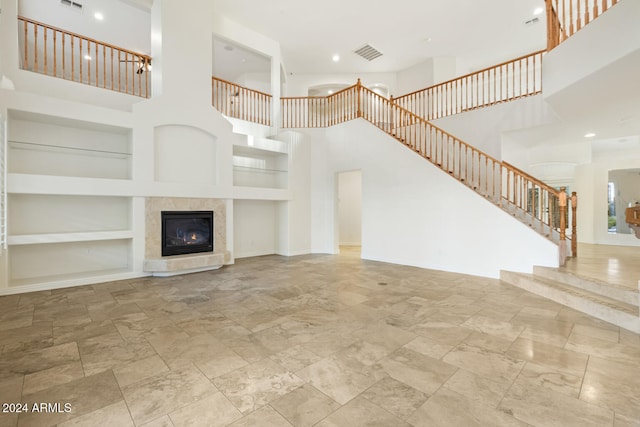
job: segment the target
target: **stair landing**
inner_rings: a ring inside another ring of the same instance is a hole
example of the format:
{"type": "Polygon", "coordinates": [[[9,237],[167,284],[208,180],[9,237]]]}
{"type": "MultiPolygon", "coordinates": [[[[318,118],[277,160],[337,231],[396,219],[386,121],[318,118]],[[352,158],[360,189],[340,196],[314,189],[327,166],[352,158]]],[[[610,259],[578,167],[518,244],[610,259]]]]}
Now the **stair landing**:
{"type": "Polygon", "coordinates": [[[533,275],[506,271],[501,271],[501,279],[505,282],[572,308],[636,333],[640,334],[640,272],[638,260],[640,260],[640,247],[628,247],[580,244],[577,258],[568,259],[567,266],[562,268],[534,267],[533,275]]]}

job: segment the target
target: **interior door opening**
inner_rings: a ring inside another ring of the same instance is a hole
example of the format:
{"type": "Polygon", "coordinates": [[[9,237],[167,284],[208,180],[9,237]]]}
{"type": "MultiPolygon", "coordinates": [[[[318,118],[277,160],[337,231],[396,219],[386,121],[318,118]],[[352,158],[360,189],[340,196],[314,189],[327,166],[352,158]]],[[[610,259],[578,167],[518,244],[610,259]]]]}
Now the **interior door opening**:
{"type": "Polygon", "coordinates": [[[341,254],[348,254],[360,256],[362,243],[362,174],[360,170],[338,173],[338,241],[341,254]]]}

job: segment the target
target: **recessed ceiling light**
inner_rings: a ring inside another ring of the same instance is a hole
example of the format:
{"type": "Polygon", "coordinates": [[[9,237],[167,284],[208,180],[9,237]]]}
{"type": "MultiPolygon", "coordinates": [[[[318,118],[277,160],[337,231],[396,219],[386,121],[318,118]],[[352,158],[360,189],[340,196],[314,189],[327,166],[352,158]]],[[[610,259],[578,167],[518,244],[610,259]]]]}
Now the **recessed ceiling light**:
{"type": "Polygon", "coordinates": [[[333,94],[333,90],[328,90],[328,94],[330,95],[333,94]]]}
{"type": "Polygon", "coordinates": [[[104,16],[101,12],[97,12],[93,14],[95,19],[100,21],[104,20],[104,16]]]}
{"type": "Polygon", "coordinates": [[[542,14],[544,12],[544,8],[540,7],[539,7],[535,9],[534,8],[533,15],[536,16],[542,14]]]}
{"type": "Polygon", "coordinates": [[[341,57],[337,54],[335,54],[332,56],[332,60],[335,62],[339,62],[340,58],[341,57]]]}
{"type": "Polygon", "coordinates": [[[93,58],[89,55],[84,55],[84,59],[89,60],[90,60],[93,58]]]}
{"type": "Polygon", "coordinates": [[[596,136],[596,134],[592,132],[589,132],[584,135],[585,138],[592,138],[596,136]]]}

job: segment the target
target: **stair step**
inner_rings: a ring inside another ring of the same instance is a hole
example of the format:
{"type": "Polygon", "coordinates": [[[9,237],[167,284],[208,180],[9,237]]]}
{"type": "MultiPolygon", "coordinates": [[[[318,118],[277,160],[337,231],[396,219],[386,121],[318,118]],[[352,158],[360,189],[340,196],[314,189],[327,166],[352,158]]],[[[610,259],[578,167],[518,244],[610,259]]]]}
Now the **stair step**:
{"type": "Polygon", "coordinates": [[[615,285],[592,278],[585,277],[563,269],[539,266],[534,266],[533,271],[534,275],[556,281],[560,283],[578,288],[616,300],[625,303],[640,307],[640,293],[636,290],[615,285]]]}
{"type": "Polygon", "coordinates": [[[628,330],[640,334],[640,314],[638,306],[619,301],[584,289],[561,283],[561,282],[532,274],[512,272],[502,270],[500,276],[501,280],[507,283],[574,309],[628,330]]]}

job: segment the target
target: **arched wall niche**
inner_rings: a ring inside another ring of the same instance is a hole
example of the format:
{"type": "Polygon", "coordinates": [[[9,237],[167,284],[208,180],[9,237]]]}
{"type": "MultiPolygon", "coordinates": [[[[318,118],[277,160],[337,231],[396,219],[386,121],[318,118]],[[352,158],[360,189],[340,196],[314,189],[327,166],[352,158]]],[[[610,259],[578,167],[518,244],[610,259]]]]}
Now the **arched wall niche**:
{"type": "Polygon", "coordinates": [[[171,124],[154,127],[154,177],[156,182],[191,183],[201,185],[216,185],[216,147],[217,137],[202,129],[193,126],[176,124],[171,124]]]}

